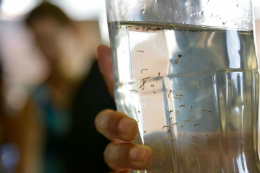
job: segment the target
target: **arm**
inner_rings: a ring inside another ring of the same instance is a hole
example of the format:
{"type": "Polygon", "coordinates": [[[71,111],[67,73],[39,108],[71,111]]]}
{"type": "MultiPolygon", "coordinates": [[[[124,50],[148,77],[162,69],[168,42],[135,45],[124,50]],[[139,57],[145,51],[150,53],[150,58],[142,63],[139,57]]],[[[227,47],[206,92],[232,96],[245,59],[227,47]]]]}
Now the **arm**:
{"type": "Polygon", "coordinates": [[[40,118],[36,109],[36,107],[30,99],[21,114],[17,116],[15,120],[14,119],[12,124],[13,124],[11,128],[15,128],[12,135],[13,137],[12,141],[17,144],[18,147],[20,152],[20,161],[16,172],[19,173],[33,173],[40,172],[40,166],[42,156],[42,152],[44,145],[44,130],[42,125],[40,121],[40,118]]]}

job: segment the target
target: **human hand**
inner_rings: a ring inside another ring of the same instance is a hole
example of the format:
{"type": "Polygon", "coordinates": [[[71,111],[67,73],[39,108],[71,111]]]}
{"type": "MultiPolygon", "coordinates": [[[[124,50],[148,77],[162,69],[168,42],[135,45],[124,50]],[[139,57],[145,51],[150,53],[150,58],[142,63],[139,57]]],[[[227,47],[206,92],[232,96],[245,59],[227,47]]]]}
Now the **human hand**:
{"type": "MultiPolygon", "coordinates": [[[[110,110],[105,110],[100,112],[97,116],[95,120],[95,125],[97,130],[112,142],[106,147],[104,154],[105,161],[109,167],[117,172],[124,173],[129,173],[131,169],[136,170],[142,170],[146,168],[149,164],[152,156],[152,152],[150,148],[146,146],[138,145],[132,143],[136,136],[138,132],[138,126],[136,121],[123,113],[110,110]]],[[[114,84],[113,77],[113,65],[112,52],[110,48],[104,45],[100,45],[97,50],[98,55],[97,57],[100,70],[104,78],[108,88],[110,95],[113,96],[113,88],[114,84]]]]}

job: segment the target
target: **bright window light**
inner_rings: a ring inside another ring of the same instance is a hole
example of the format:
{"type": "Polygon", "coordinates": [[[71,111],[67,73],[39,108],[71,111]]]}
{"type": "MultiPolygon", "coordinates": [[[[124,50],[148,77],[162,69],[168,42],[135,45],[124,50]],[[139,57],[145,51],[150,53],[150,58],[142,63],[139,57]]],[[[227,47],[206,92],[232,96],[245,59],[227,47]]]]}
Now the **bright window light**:
{"type": "Polygon", "coordinates": [[[253,2],[254,7],[260,7],[260,0],[252,0],[253,2]]]}
{"type": "Polygon", "coordinates": [[[0,16],[1,18],[5,18],[10,19],[20,17],[28,12],[37,5],[38,1],[34,0],[3,0],[0,10],[0,16]]]}
{"type": "Polygon", "coordinates": [[[260,0],[253,0],[254,10],[255,18],[256,20],[260,20],[260,0]]]}
{"type": "Polygon", "coordinates": [[[63,9],[72,19],[77,20],[84,20],[99,19],[102,14],[105,13],[105,0],[51,0],[49,1],[57,5],[63,9]]]}

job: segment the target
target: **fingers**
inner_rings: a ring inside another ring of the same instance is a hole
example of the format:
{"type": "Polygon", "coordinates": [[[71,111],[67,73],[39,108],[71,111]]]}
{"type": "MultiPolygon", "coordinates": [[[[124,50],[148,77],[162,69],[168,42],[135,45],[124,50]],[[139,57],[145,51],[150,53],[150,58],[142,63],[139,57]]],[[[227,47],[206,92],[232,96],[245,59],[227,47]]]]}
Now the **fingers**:
{"type": "Polygon", "coordinates": [[[97,58],[100,71],[103,76],[108,88],[108,90],[111,96],[113,97],[114,80],[113,73],[113,63],[112,50],[108,47],[104,45],[99,45],[97,49],[97,58]]]}
{"type": "Polygon", "coordinates": [[[130,141],[134,140],[138,132],[138,126],[136,121],[123,113],[114,111],[112,110],[105,110],[100,112],[97,116],[95,120],[95,124],[97,131],[101,133],[106,137],[111,140],[115,140],[130,141]]]}
{"type": "Polygon", "coordinates": [[[123,143],[122,141],[128,142],[134,140],[138,132],[138,127],[137,122],[123,113],[118,112],[111,110],[104,110],[98,114],[95,120],[95,125],[98,131],[109,139],[118,142],[113,142],[108,145],[104,153],[105,158],[105,162],[113,169],[120,173],[129,173],[129,169],[143,170],[149,165],[152,156],[152,152],[150,148],[145,146],[137,145],[130,143],[123,143]]]}
{"type": "MultiPolygon", "coordinates": [[[[125,168],[137,170],[143,170],[147,168],[151,160],[152,156],[152,152],[150,148],[146,146],[131,144],[133,143],[124,143],[118,144],[114,143],[110,143],[106,148],[105,152],[104,153],[105,161],[111,169],[118,170],[118,172],[122,171],[121,169],[125,169],[125,168]]],[[[125,170],[122,172],[127,172],[127,170],[125,170]]]]}

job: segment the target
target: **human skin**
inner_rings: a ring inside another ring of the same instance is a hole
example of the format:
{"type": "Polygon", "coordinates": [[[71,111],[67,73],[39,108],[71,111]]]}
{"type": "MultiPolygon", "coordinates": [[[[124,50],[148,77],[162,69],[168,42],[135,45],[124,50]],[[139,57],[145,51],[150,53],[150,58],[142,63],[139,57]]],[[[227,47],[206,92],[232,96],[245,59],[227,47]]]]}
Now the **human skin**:
{"type": "MultiPolygon", "coordinates": [[[[102,110],[97,116],[95,120],[95,125],[98,132],[99,132],[111,141],[107,146],[104,152],[104,157],[105,161],[109,167],[118,173],[129,173],[131,169],[136,170],[142,170],[146,169],[151,161],[152,155],[152,151],[150,147],[134,144],[132,142],[138,133],[138,126],[136,121],[123,113],[111,110],[102,110]]],[[[102,74],[107,85],[109,93],[113,98],[113,65],[112,52],[110,48],[103,45],[99,45],[97,49],[97,55],[99,67],[102,74]]]]}

